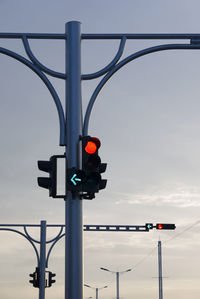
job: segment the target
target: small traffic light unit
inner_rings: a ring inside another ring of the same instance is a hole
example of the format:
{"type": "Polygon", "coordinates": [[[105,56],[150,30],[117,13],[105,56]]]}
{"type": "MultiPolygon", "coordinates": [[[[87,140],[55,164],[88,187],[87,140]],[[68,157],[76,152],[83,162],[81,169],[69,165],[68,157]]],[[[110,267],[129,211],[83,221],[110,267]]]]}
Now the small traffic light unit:
{"type": "Polygon", "coordinates": [[[82,139],[82,170],[75,168],[69,168],[67,171],[67,190],[77,192],[82,192],[81,197],[84,199],[92,199],[96,196],[94,194],[98,192],[106,187],[107,180],[101,179],[101,173],[105,173],[107,165],[106,163],[101,163],[101,159],[99,155],[98,151],[101,145],[99,138],[89,136],[85,136],[80,139],[82,139]]]}
{"type": "Polygon", "coordinates": [[[149,229],[153,229],[153,223],[146,223],[145,225],[147,232],[149,229]]]}
{"type": "Polygon", "coordinates": [[[56,183],[57,171],[57,164],[56,157],[54,156],[52,156],[49,161],[38,161],[38,166],[39,170],[49,173],[49,177],[38,177],[38,185],[43,188],[49,189],[49,196],[51,197],[55,197],[56,195],[56,187],[57,181],[56,183]]]}
{"type": "Polygon", "coordinates": [[[146,231],[150,231],[148,230],[155,228],[159,230],[174,230],[176,228],[175,224],[169,224],[157,223],[154,227],[153,223],[146,223],[145,225],[146,231]]]}
{"type": "Polygon", "coordinates": [[[39,288],[40,284],[39,277],[39,269],[37,266],[35,271],[35,273],[34,271],[31,275],[30,273],[29,276],[34,279],[30,280],[29,279],[29,283],[33,284],[33,287],[38,288],[39,288]]]}
{"type": "Polygon", "coordinates": [[[156,224],[156,229],[163,230],[161,229],[168,230],[174,230],[176,228],[175,224],[167,224],[160,223],[156,224]]]}
{"type": "Polygon", "coordinates": [[[46,161],[42,160],[38,161],[38,166],[39,170],[49,173],[49,177],[38,177],[37,181],[39,186],[46,189],[49,189],[49,196],[55,198],[62,198],[65,196],[63,195],[57,195],[57,159],[60,158],[65,158],[65,155],[53,155],[55,156],[51,156],[49,161],[46,161]]]}
{"type": "Polygon", "coordinates": [[[51,287],[53,283],[57,282],[56,281],[55,279],[51,279],[56,276],[56,274],[49,271],[48,274],[48,287],[51,287]]]}
{"type": "MultiPolygon", "coordinates": [[[[34,279],[28,281],[32,284],[33,284],[33,287],[38,288],[40,288],[40,274],[39,267],[36,267],[35,273],[34,271],[32,274],[30,274],[28,275],[34,279]]],[[[52,278],[56,276],[56,274],[49,271],[45,271],[45,288],[48,288],[52,286],[52,284],[56,282],[56,280],[52,278]]]]}

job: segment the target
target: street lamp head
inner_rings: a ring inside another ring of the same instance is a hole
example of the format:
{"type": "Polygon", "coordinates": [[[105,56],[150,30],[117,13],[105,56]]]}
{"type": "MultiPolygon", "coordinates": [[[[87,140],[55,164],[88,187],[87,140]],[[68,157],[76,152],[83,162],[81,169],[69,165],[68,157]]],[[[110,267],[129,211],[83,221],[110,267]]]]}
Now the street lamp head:
{"type": "Polygon", "coordinates": [[[128,270],[125,271],[128,272],[132,271],[132,269],[128,269],[128,270]]]}
{"type": "Polygon", "coordinates": [[[92,287],[86,284],[84,284],[85,287],[92,288],[92,287]]]}
{"type": "Polygon", "coordinates": [[[106,271],[110,272],[111,271],[105,268],[101,267],[100,268],[100,269],[106,271]]]}

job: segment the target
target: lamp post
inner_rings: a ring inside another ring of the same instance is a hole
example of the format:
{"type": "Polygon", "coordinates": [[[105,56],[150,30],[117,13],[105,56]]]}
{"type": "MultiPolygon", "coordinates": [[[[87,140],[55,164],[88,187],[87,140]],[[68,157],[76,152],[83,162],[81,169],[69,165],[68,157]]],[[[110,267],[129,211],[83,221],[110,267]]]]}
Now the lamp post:
{"type": "Polygon", "coordinates": [[[117,299],[121,298],[119,296],[119,275],[124,273],[132,271],[132,269],[128,269],[123,271],[112,271],[106,268],[101,267],[100,269],[108,272],[116,274],[116,299],[117,299]]]}
{"type": "MultiPolygon", "coordinates": [[[[98,299],[98,294],[99,290],[101,290],[106,288],[109,286],[105,286],[100,288],[96,288],[91,286],[87,284],[84,284],[84,286],[95,290],[96,292],[96,299],[98,299]]],[[[88,297],[91,298],[93,297],[88,297]]]]}
{"type": "MultiPolygon", "coordinates": [[[[37,74],[49,91],[57,109],[59,119],[60,135],[60,146],[66,146],[65,154],[66,164],[66,173],[65,177],[66,185],[66,191],[64,196],[55,196],[58,197],[64,197],[65,203],[65,299],[83,299],[83,215],[82,194],[78,190],[74,191],[67,189],[67,177],[68,169],[73,168],[79,170],[81,169],[81,146],[80,137],[88,136],[88,131],[91,112],[98,96],[104,86],[117,71],[138,58],[155,52],[173,50],[200,50],[200,34],[131,34],[127,33],[107,34],[85,34],[81,33],[81,27],[79,22],[75,21],[66,23],[66,30],[64,34],[39,33],[0,33],[0,39],[17,39],[22,41],[26,53],[25,57],[15,52],[0,46],[0,53],[14,59],[23,64],[37,74]],[[110,63],[101,69],[93,73],[87,74],[82,74],[81,69],[81,42],[84,40],[100,40],[119,40],[120,44],[115,56],[110,63]],[[66,70],[65,73],[56,72],[42,64],[33,53],[29,44],[29,39],[40,39],[63,40],[66,46],[65,51],[66,70]],[[122,59],[123,51],[129,39],[134,40],[186,40],[186,42],[165,43],[160,45],[152,46],[143,49],[133,53],[122,59]],[[92,80],[97,78],[101,78],[92,95],[88,103],[85,115],[82,112],[82,99],[81,94],[82,80],[92,80]],[[47,75],[60,79],[65,80],[66,86],[65,108],[66,113],[64,113],[62,102],[47,75]]],[[[41,275],[42,283],[44,283],[44,271],[41,275]]],[[[118,280],[120,272],[115,272],[118,280]]]]}

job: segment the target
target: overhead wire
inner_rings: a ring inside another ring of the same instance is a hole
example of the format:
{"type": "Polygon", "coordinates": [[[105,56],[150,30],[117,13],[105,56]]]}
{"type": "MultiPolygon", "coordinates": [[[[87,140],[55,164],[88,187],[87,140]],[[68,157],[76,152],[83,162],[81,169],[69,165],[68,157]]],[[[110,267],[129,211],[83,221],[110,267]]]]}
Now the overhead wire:
{"type": "Polygon", "coordinates": [[[182,231],[178,233],[169,239],[162,242],[162,244],[168,243],[169,242],[174,239],[178,237],[195,226],[200,223],[200,220],[197,220],[197,221],[188,227],[187,227],[182,231]]]}
{"type": "MultiPolygon", "coordinates": [[[[197,221],[188,227],[187,227],[182,231],[177,234],[169,239],[161,242],[163,243],[161,244],[165,244],[180,236],[181,235],[195,226],[200,223],[200,220],[197,220],[197,221]]],[[[140,260],[132,267],[130,268],[133,269],[134,269],[144,262],[147,258],[151,256],[153,252],[157,249],[157,245],[155,248],[154,246],[152,250],[151,248],[151,251],[140,260]]]]}

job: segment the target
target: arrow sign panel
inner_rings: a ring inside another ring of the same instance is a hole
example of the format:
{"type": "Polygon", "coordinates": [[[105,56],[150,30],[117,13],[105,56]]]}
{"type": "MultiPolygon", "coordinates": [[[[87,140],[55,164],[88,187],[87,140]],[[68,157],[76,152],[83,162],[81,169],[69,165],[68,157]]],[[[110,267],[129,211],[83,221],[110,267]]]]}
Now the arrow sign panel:
{"type": "Polygon", "coordinates": [[[76,168],[71,168],[67,169],[67,190],[72,191],[82,191],[82,185],[84,182],[86,177],[85,172],[76,168]]]}
{"type": "Polygon", "coordinates": [[[71,179],[71,181],[74,185],[75,187],[77,184],[82,182],[82,180],[80,177],[79,179],[77,173],[76,173],[74,174],[73,175],[71,179]]]}

